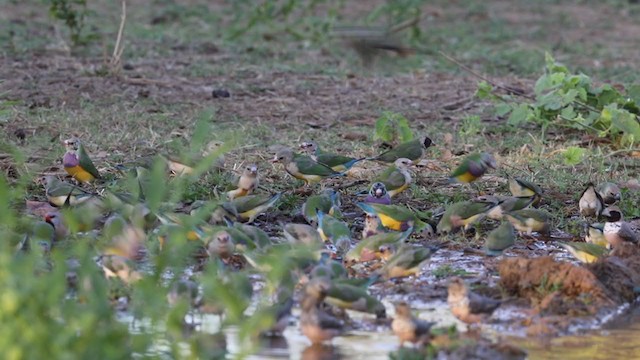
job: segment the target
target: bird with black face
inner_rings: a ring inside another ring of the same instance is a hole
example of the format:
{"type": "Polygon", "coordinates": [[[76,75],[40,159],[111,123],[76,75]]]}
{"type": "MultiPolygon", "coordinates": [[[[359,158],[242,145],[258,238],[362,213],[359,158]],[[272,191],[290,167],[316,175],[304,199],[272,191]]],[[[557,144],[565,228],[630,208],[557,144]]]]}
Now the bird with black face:
{"type": "Polygon", "coordinates": [[[408,158],[409,160],[416,161],[423,157],[426,151],[433,143],[429,137],[423,136],[424,137],[400,144],[394,148],[387,151],[375,157],[369,159],[388,163],[392,163],[401,158],[408,158]]]}

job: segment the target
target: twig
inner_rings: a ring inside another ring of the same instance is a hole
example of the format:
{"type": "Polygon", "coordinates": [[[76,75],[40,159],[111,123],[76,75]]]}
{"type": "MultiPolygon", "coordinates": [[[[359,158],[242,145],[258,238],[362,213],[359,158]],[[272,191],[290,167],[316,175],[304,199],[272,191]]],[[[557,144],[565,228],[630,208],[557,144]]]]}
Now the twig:
{"type": "Polygon", "coordinates": [[[114,48],[110,64],[111,69],[112,73],[117,73],[120,71],[121,59],[124,49],[124,44],[122,44],[122,38],[125,24],[126,20],[126,0],[122,0],[122,10],[121,19],[114,48]]]}
{"type": "Polygon", "coordinates": [[[640,152],[640,148],[637,148],[633,149],[626,149],[618,150],[611,152],[608,154],[603,157],[605,158],[609,158],[619,154],[626,153],[640,152]]]}
{"type": "Polygon", "coordinates": [[[351,183],[337,186],[334,187],[335,190],[342,190],[355,186],[369,182],[366,180],[357,180],[352,182],[351,183]]]}

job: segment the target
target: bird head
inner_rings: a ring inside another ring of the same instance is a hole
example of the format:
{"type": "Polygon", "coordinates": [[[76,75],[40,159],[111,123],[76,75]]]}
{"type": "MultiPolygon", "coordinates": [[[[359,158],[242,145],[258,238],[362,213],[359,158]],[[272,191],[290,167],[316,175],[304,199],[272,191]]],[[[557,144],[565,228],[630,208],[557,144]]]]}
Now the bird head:
{"type": "Polygon", "coordinates": [[[78,150],[80,143],[79,139],[75,138],[71,138],[71,139],[64,140],[63,143],[65,146],[67,150],[74,151],[78,150]]]}
{"type": "Polygon", "coordinates": [[[245,173],[248,174],[255,176],[257,174],[258,168],[256,164],[251,164],[245,167],[245,173]]]}
{"type": "Polygon", "coordinates": [[[429,137],[425,136],[422,142],[422,143],[425,148],[425,149],[431,147],[429,146],[435,145],[429,137]]]}
{"type": "Polygon", "coordinates": [[[413,166],[413,161],[407,158],[400,158],[396,160],[395,159],[394,165],[399,168],[403,168],[406,169],[412,166],[413,166]]]}
{"type": "Polygon", "coordinates": [[[311,141],[305,141],[300,144],[299,147],[303,152],[311,154],[315,154],[317,150],[317,145],[315,142],[311,141]]]}
{"type": "Polygon", "coordinates": [[[488,168],[496,169],[497,167],[497,163],[495,159],[491,154],[487,153],[482,153],[481,156],[481,160],[485,166],[490,167],[488,168]]]}
{"type": "Polygon", "coordinates": [[[406,302],[399,302],[395,304],[395,310],[396,316],[405,317],[410,317],[411,315],[411,310],[409,306],[406,302]]]}
{"type": "Polygon", "coordinates": [[[286,164],[292,161],[294,157],[293,151],[289,148],[283,148],[279,150],[278,150],[275,155],[271,162],[274,163],[279,162],[285,164],[286,164]]]}
{"type": "Polygon", "coordinates": [[[386,187],[383,183],[379,182],[375,182],[371,187],[370,191],[370,195],[379,198],[383,197],[387,192],[386,187]]]}
{"type": "Polygon", "coordinates": [[[616,206],[611,206],[606,208],[602,211],[601,215],[606,218],[608,222],[615,222],[620,221],[623,219],[623,215],[620,209],[616,206]]]}

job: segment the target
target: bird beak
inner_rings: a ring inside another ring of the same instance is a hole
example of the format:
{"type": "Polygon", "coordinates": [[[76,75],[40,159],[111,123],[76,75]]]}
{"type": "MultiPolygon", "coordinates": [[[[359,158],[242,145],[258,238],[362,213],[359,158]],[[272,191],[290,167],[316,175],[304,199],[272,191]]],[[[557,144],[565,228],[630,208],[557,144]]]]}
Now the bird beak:
{"type": "Polygon", "coordinates": [[[376,196],[382,196],[383,194],[383,190],[381,189],[376,189],[375,192],[376,196]]]}
{"type": "Polygon", "coordinates": [[[271,160],[271,163],[277,163],[279,161],[277,155],[271,160]]]}

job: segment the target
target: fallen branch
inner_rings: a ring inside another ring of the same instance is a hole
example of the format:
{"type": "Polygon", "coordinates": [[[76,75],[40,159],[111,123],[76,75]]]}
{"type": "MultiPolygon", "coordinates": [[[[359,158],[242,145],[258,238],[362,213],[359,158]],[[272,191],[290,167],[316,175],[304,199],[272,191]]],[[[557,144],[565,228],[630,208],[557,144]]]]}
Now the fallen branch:
{"type": "Polygon", "coordinates": [[[121,19],[114,48],[112,56],[110,60],[110,70],[112,74],[118,74],[121,69],[121,59],[124,49],[124,45],[122,42],[123,33],[126,20],[126,0],[122,0],[122,8],[121,19]]]}

